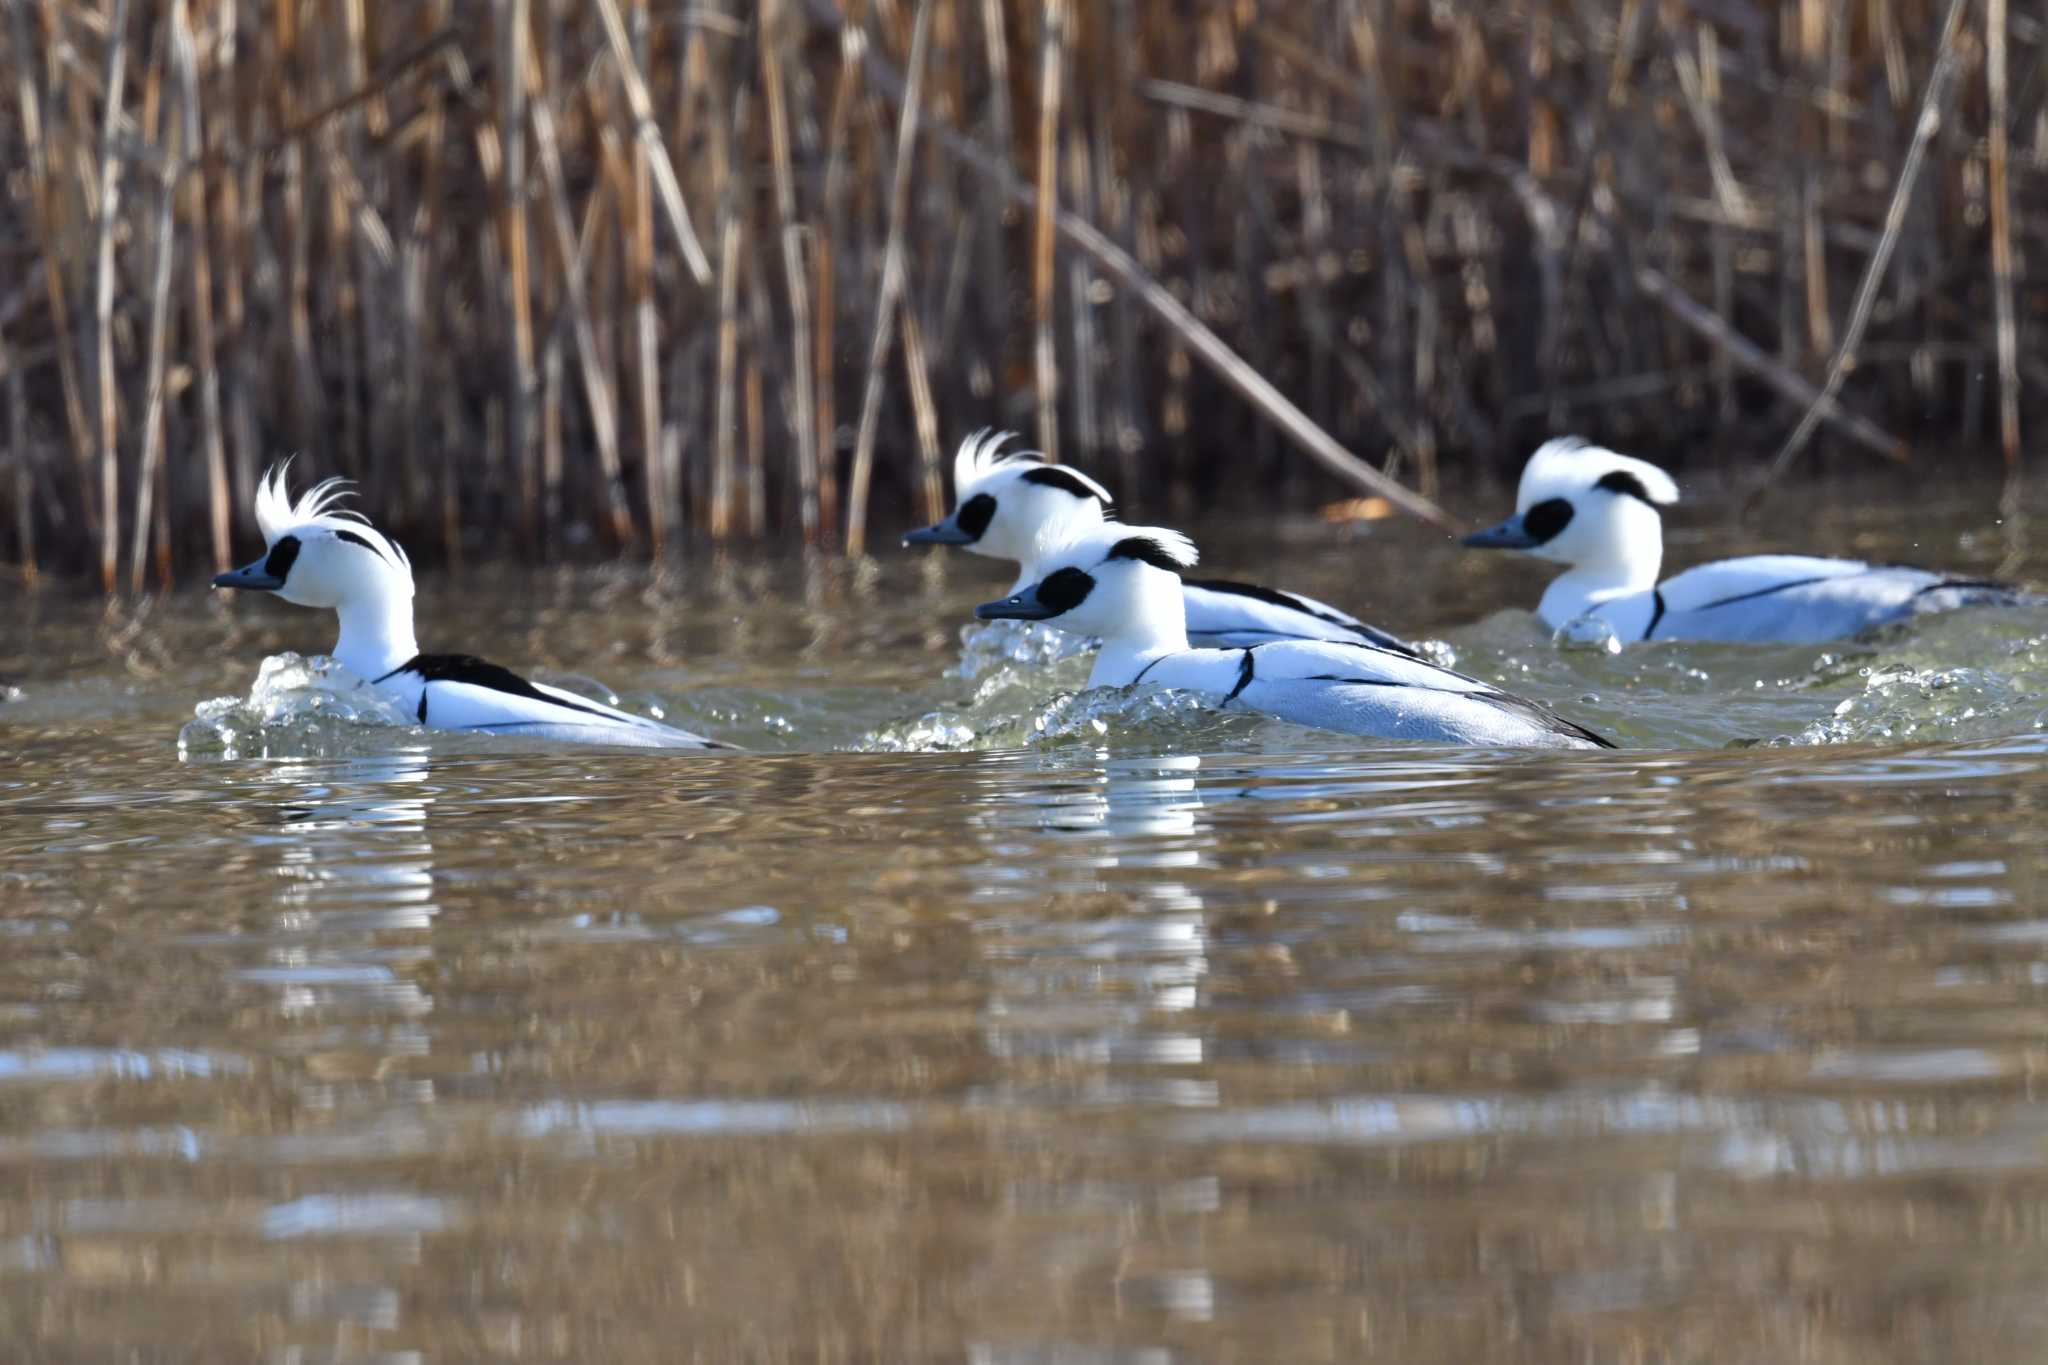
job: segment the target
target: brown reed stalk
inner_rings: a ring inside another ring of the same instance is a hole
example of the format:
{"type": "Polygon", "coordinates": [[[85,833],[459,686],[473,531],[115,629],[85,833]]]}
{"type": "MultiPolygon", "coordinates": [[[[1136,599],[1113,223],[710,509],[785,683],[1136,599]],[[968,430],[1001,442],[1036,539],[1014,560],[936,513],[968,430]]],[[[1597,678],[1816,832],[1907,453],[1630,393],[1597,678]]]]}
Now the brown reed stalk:
{"type": "Polygon", "coordinates": [[[857,558],[864,553],[868,496],[880,402],[897,303],[903,292],[904,252],[909,183],[919,123],[926,54],[929,43],[932,0],[919,0],[913,24],[906,89],[898,124],[882,279],[871,342],[859,425],[847,499],[846,553],[857,558]]]}
{"type": "Polygon", "coordinates": [[[97,284],[95,298],[96,385],[98,417],[99,497],[101,532],[100,571],[103,589],[110,594],[115,589],[119,527],[118,486],[118,376],[115,371],[112,320],[115,284],[114,228],[120,212],[122,159],[119,153],[121,112],[127,50],[127,0],[110,0],[104,81],[105,111],[98,174],[97,284]]]}
{"type": "Polygon", "coordinates": [[[540,473],[534,417],[538,386],[532,306],[533,286],[527,228],[526,72],[531,31],[530,0],[497,0],[492,9],[498,40],[498,138],[503,164],[498,180],[499,229],[508,266],[501,285],[503,306],[511,323],[511,334],[503,351],[502,400],[506,414],[506,432],[517,487],[522,531],[530,544],[537,533],[540,473]]]}
{"type": "Polygon", "coordinates": [[[2008,161],[2008,143],[2007,0],[1986,0],[1986,65],[1988,120],[1988,182],[1996,318],[1995,331],[1999,382],[2000,446],[2007,471],[2017,472],[2020,462],[2019,384],[2014,296],[2014,266],[2008,161]]]}
{"type": "MultiPolygon", "coordinates": [[[[1338,477],[1385,498],[1403,511],[1448,530],[1457,524],[1445,510],[1352,455],[1239,356],[1166,287],[1144,270],[1134,258],[1090,225],[1063,211],[1055,220],[1062,235],[1128,288],[1214,373],[1272,421],[1308,455],[1338,477]]],[[[995,184],[1009,199],[1035,212],[1036,190],[1018,179],[1009,164],[941,120],[933,120],[932,135],[952,156],[995,184]]],[[[866,58],[872,79],[908,111],[916,107],[918,85],[891,72],[880,55],[870,52],[866,58]]]]}
{"type": "MultiPolygon", "coordinates": [[[[724,544],[733,524],[733,500],[735,484],[739,324],[738,317],[742,230],[739,209],[739,175],[728,169],[719,209],[720,258],[718,272],[718,331],[716,395],[713,423],[713,456],[708,528],[713,543],[724,544]]],[[[735,122],[744,115],[742,105],[735,112],[735,122]]]]}
{"type": "MultiPolygon", "coordinates": [[[[658,330],[653,294],[654,232],[650,160],[647,139],[636,139],[631,156],[630,229],[625,255],[634,326],[635,389],[643,453],[651,555],[659,559],[667,550],[672,526],[679,537],[682,529],[682,476],[679,444],[664,442],[658,330]]],[[[632,0],[632,32],[636,66],[646,64],[647,0],[632,0]]]]}
{"type": "MultiPolygon", "coordinates": [[[[747,293],[749,320],[744,356],[745,474],[747,535],[758,542],[767,533],[766,426],[764,395],[763,357],[770,355],[773,333],[768,294],[759,253],[748,253],[747,293]]],[[[805,408],[795,406],[799,426],[804,424],[805,408]]],[[[801,363],[796,367],[802,371],[808,367],[801,363]]]]}
{"type": "Polygon", "coordinates": [[[173,0],[170,37],[174,70],[179,84],[180,115],[184,154],[191,166],[181,183],[188,241],[192,244],[189,264],[191,341],[195,356],[200,403],[200,438],[205,460],[213,565],[218,572],[231,564],[231,496],[228,482],[214,326],[212,248],[207,209],[205,147],[195,41],[188,0],[173,0]]]}
{"type": "Polygon", "coordinates": [[[689,269],[699,285],[708,285],[712,278],[710,266],[694,228],[653,113],[652,102],[617,5],[617,0],[597,0],[598,9],[633,120],[636,140],[645,147],[668,220],[689,269]]]}
{"type": "MultiPolygon", "coordinates": [[[[791,397],[798,420],[793,424],[799,515],[805,542],[815,542],[819,529],[819,440],[828,437],[810,418],[817,409],[809,276],[803,260],[803,243],[809,226],[798,215],[783,70],[783,53],[789,30],[783,0],[764,0],[758,37],[777,214],[780,225],[780,247],[791,315],[791,397]]],[[[749,379],[758,379],[758,363],[750,359],[749,379]]],[[[754,338],[756,347],[768,343],[765,330],[754,338]]]]}
{"type": "Polygon", "coordinates": [[[840,61],[828,128],[823,197],[823,230],[813,239],[814,277],[818,309],[813,361],[818,467],[818,501],[820,534],[829,536],[839,517],[835,383],[836,359],[836,244],[844,232],[849,129],[852,111],[860,86],[866,39],[864,28],[866,0],[849,0],[839,33],[840,61]]]}
{"type": "MultiPolygon", "coordinates": [[[[618,442],[616,406],[599,350],[584,266],[585,256],[570,206],[554,119],[542,88],[540,67],[529,50],[526,66],[527,81],[536,96],[527,103],[545,186],[577,356],[598,456],[598,482],[609,533],[620,544],[632,540],[633,528],[625,494],[623,470],[618,442]]],[[[592,230],[602,190],[593,189],[588,206],[592,230]]]]}
{"type": "Polygon", "coordinates": [[[900,303],[904,367],[912,401],[913,423],[918,445],[918,487],[921,493],[922,520],[932,524],[946,515],[945,487],[941,467],[942,451],[937,408],[932,386],[923,329],[914,300],[906,293],[900,303]]]}
{"type": "Polygon", "coordinates": [[[1054,264],[1058,194],[1059,130],[1063,83],[1066,0],[1043,0],[1037,138],[1037,177],[1032,279],[1034,320],[1034,368],[1037,404],[1037,445],[1049,461],[1059,460],[1058,400],[1060,380],[1054,334],[1054,264]]]}
{"type": "MultiPolygon", "coordinates": [[[[130,555],[129,585],[131,593],[142,593],[150,538],[156,527],[154,500],[161,480],[165,441],[165,387],[172,265],[176,250],[174,209],[183,160],[189,150],[176,130],[167,130],[159,145],[166,150],[158,169],[157,201],[152,237],[153,260],[147,352],[146,396],[142,434],[143,439],[136,484],[137,506],[130,555]]],[[[174,2],[171,32],[176,33],[182,19],[174,2]]],[[[157,74],[151,73],[150,85],[159,85],[157,74]]]]}
{"type": "Polygon", "coordinates": [[[17,546],[22,584],[29,589],[36,586],[40,577],[34,512],[35,476],[28,433],[28,399],[22,366],[9,350],[4,326],[0,326],[0,369],[5,371],[7,391],[9,463],[12,467],[17,546]]]}
{"type": "Polygon", "coordinates": [[[1752,498],[1777,481],[1790,466],[1824,416],[1823,403],[1833,403],[1869,322],[1876,296],[1897,241],[1927,149],[1940,122],[1940,104],[1957,61],[1956,41],[1967,0],[1949,0],[1910,144],[1893,189],[1880,239],[1868,262],[1839,345],[1831,360],[1818,398],[1808,406],[1799,423],[1776,454],[1752,498]]]}
{"type": "Polygon", "coordinates": [[[88,536],[97,531],[98,510],[90,491],[90,472],[94,446],[93,431],[85,410],[75,353],[68,292],[62,273],[61,229],[51,174],[52,158],[41,93],[35,77],[34,46],[26,20],[30,0],[10,0],[9,14],[16,55],[16,89],[27,159],[46,301],[52,319],[65,420],[78,479],[80,507],[88,536]]]}

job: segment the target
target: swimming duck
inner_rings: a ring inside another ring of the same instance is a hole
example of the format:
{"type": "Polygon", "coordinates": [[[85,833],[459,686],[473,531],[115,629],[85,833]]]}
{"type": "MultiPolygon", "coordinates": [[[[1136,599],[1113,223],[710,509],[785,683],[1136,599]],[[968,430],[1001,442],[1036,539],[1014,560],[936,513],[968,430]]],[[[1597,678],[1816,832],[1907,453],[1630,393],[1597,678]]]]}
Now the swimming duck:
{"type": "Polygon", "coordinates": [[[466,654],[422,654],[414,638],[413,577],[405,552],[358,513],[334,506],[346,493],[346,480],[329,477],[293,501],[287,489],[288,460],[273,467],[258,486],[254,512],[267,547],[263,558],[213,579],[213,586],[270,592],[298,605],[333,609],[339,617],[339,637],[331,654],[353,673],[401,703],[425,727],[643,747],[724,749],[728,746],[545,684],[532,682],[500,666],[466,654]]]}
{"type": "Polygon", "coordinates": [[[1612,743],[1538,705],[1477,680],[1396,651],[1358,642],[1283,640],[1230,648],[1191,648],[1180,600],[1180,575],[1195,566],[1198,552],[1183,534],[1170,530],[1106,524],[1081,533],[1040,559],[1046,576],[1006,598],[978,606],[977,617],[1047,622],[1067,630],[1099,637],[1102,642],[1089,679],[1090,687],[1127,686],[1143,682],[1220,696],[1223,704],[1264,712],[1299,724],[1381,738],[1493,747],[1613,748],[1612,743]]]}
{"type": "MultiPolygon", "coordinates": [[[[1052,548],[1114,516],[1112,497],[1100,483],[1069,466],[1048,464],[1040,453],[1002,448],[1015,434],[982,430],[963,440],[954,460],[955,509],[944,521],[906,533],[903,543],[954,545],[980,555],[1017,562],[1021,571],[1010,592],[1014,594],[1043,577],[1042,562],[1052,548]]],[[[1230,580],[1208,579],[1182,582],[1189,638],[1202,644],[1239,646],[1281,639],[1324,639],[1367,643],[1419,658],[1411,645],[1326,604],[1298,594],[1230,580]]]]}
{"type": "Polygon", "coordinates": [[[1515,516],[1463,539],[1468,547],[1516,549],[1569,567],[1547,587],[1537,610],[1552,630],[1591,613],[1606,622],[1623,643],[1670,639],[1749,642],[1816,643],[1845,637],[1913,615],[1979,604],[2014,605],[2026,596],[2007,584],[1909,567],[1800,555],[1746,556],[1695,566],[1659,584],[1662,544],[1660,508],[1677,503],[1679,487],[1663,469],[1573,437],[1553,439],[1537,449],[1522,472],[1515,516]]]}

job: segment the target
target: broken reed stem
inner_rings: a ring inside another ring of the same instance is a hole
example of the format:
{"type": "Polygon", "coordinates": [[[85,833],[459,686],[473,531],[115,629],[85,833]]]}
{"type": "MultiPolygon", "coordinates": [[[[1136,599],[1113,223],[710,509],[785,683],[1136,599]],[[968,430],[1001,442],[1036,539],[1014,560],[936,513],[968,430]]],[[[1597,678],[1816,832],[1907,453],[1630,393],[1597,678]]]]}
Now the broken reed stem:
{"type": "Polygon", "coordinates": [[[1940,33],[1936,55],[1915,122],[1913,136],[1893,190],[1878,243],[1867,265],[1839,345],[1831,360],[1819,394],[1771,462],[1752,500],[1784,474],[1823,418],[1823,403],[1833,403],[1867,326],[1887,266],[1897,242],[1925,154],[1940,121],[1940,102],[1957,61],[1956,41],[1967,0],[1950,0],[1940,33]]]}
{"type": "Polygon", "coordinates": [[[1908,457],[1904,444],[1861,416],[1841,406],[1837,400],[1815,388],[1808,380],[1758,348],[1724,319],[1698,303],[1664,275],[1650,267],[1638,267],[1635,278],[1638,289],[1672,314],[1678,321],[1720,349],[1733,363],[1753,374],[1792,401],[1807,406],[1852,439],[1888,459],[1903,461],[1908,457]]]}
{"type": "Polygon", "coordinates": [[[893,323],[905,276],[903,239],[908,215],[909,182],[919,121],[933,0],[919,0],[913,25],[906,91],[898,124],[883,271],[869,353],[861,413],[847,497],[846,553],[856,557],[864,553],[867,507],[877,423],[893,323]]]}
{"type": "Polygon", "coordinates": [[[1996,345],[1999,381],[2000,446],[2007,471],[2017,472],[2020,461],[2019,385],[2014,297],[2014,256],[2012,246],[2008,151],[2007,0],[1986,0],[1986,61],[1988,120],[1988,183],[1996,323],[1996,345]]]}
{"type": "MultiPolygon", "coordinates": [[[[1233,389],[1276,424],[1298,447],[1336,476],[1383,497],[1404,511],[1442,529],[1456,529],[1456,521],[1433,501],[1414,492],[1351,454],[1227,345],[1166,287],[1153,278],[1134,258],[1087,223],[1062,210],[1055,218],[1061,235],[1093,258],[1104,270],[1134,292],[1142,303],[1233,389]]],[[[1034,188],[1018,179],[1008,162],[942,120],[932,119],[932,134],[951,155],[992,182],[1013,201],[1035,212],[1037,197],[1034,188]]],[[[869,52],[867,62],[876,84],[893,100],[904,104],[906,119],[916,107],[920,90],[913,71],[910,81],[897,76],[880,56],[869,52]]]]}
{"type": "Polygon", "coordinates": [[[1037,140],[1037,182],[1032,265],[1034,324],[1034,367],[1037,403],[1037,444],[1047,460],[1057,462],[1059,458],[1058,400],[1059,374],[1054,332],[1055,316],[1054,266],[1058,196],[1059,130],[1066,0],[1044,0],[1037,140]]]}
{"type": "MultiPolygon", "coordinates": [[[[605,376],[594,329],[579,236],[570,208],[553,116],[543,92],[539,91],[540,71],[530,49],[527,55],[527,79],[537,90],[528,107],[546,188],[573,333],[598,456],[602,500],[612,538],[620,544],[632,540],[633,528],[627,503],[617,433],[617,415],[613,391],[605,376]]],[[[601,190],[593,188],[590,205],[594,211],[601,190]]]]}
{"type": "Polygon", "coordinates": [[[647,150],[669,224],[677,239],[686,263],[698,285],[708,285],[712,278],[709,264],[688,213],[653,110],[652,103],[615,0],[595,0],[634,121],[636,138],[647,150]]]}
{"type": "Polygon", "coordinates": [[[106,106],[98,179],[99,188],[95,322],[101,539],[100,572],[104,591],[115,591],[119,529],[117,416],[118,378],[114,370],[112,319],[114,292],[114,228],[120,209],[121,159],[118,153],[123,87],[125,83],[127,0],[113,0],[107,33],[107,57],[103,85],[106,106]]]}

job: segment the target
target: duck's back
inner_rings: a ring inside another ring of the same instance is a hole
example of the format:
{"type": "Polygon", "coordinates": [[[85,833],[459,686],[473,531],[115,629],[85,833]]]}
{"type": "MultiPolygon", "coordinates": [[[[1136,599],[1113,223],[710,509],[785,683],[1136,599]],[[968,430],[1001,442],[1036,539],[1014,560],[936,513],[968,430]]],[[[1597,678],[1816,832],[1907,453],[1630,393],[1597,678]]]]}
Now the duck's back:
{"type": "Polygon", "coordinates": [[[1335,642],[1289,640],[1239,649],[1197,649],[1165,656],[1141,675],[1141,681],[1221,695],[1226,702],[1308,726],[1373,737],[1486,747],[1612,748],[1605,740],[1539,706],[1480,681],[1392,651],[1335,642]]]}
{"type": "Polygon", "coordinates": [[[1916,614],[1982,604],[2011,604],[2022,595],[2009,585],[1948,575],[1908,566],[1880,565],[1855,560],[1767,554],[1718,561],[1687,570],[1660,584],[1653,598],[1650,622],[1642,638],[1750,642],[1816,643],[1847,637],[1916,614]]]}
{"type": "Polygon", "coordinates": [[[1243,647],[1279,640],[1322,640],[1370,644],[1414,657],[1417,653],[1408,643],[1318,600],[1294,593],[1228,579],[1184,580],[1183,593],[1190,642],[1200,646],[1243,647]]]}

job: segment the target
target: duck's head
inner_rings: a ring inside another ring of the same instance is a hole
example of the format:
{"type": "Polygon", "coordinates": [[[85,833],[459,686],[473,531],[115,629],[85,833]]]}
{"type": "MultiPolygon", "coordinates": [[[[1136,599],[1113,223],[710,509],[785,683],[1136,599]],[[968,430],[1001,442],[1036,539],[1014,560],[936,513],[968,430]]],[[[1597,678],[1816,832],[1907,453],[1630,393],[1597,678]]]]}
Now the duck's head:
{"type": "Polygon", "coordinates": [[[1047,463],[1041,453],[1001,449],[1015,435],[982,430],[963,440],[954,460],[955,506],[951,514],[936,524],[906,533],[903,543],[956,545],[975,553],[1030,565],[1036,564],[1051,547],[1105,521],[1112,513],[1112,497],[1098,482],[1068,467],[1047,463]]]}
{"type": "Polygon", "coordinates": [[[1516,515],[1464,538],[1467,547],[1514,549],[1577,567],[1604,567],[1626,565],[1647,559],[1652,577],[1661,554],[1661,517],[1658,509],[1678,501],[1679,488],[1666,472],[1644,461],[1601,448],[1574,436],[1547,441],[1528,461],[1519,484],[1516,515]]]}
{"type": "Polygon", "coordinates": [[[1175,530],[1108,525],[1078,536],[1053,550],[1043,562],[1040,580],[1007,598],[978,606],[975,615],[984,620],[1011,619],[1048,622],[1066,630],[1114,639],[1137,631],[1175,633],[1185,645],[1185,610],[1181,573],[1194,567],[1199,555],[1189,538],[1175,530]]]}
{"type": "Polygon", "coordinates": [[[259,485],[253,507],[267,547],[263,558],[213,579],[213,586],[272,592],[293,604],[342,611],[356,606],[388,608],[411,603],[414,582],[405,552],[358,513],[336,508],[337,501],[348,495],[344,478],[322,480],[294,501],[287,490],[288,459],[272,467],[259,485]]]}

